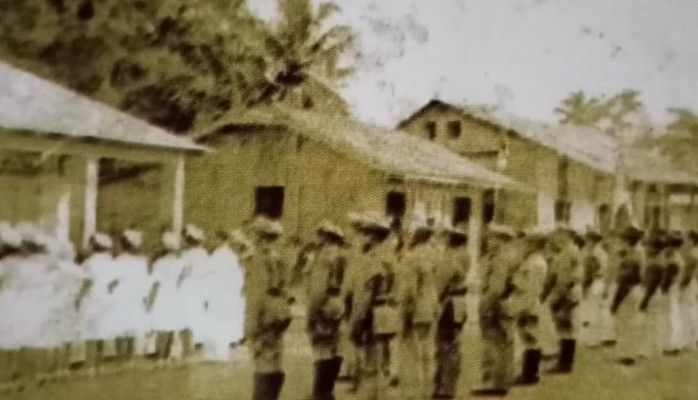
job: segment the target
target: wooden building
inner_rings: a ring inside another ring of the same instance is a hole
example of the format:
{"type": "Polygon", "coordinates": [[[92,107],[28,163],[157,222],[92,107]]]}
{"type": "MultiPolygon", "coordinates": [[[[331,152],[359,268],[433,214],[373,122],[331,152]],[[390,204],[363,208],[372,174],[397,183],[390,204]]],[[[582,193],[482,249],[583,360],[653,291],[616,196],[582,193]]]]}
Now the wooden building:
{"type": "Polygon", "coordinates": [[[133,226],[155,233],[162,226],[180,228],[182,224],[185,152],[202,152],[202,147],[185,138],[178,137],[114,109],[90,100],[64,88],[4,63],[0,63],[0,221],[18,222],[27,221],[37,223],[48,232],[63,238],[70,238],[78,245],[85,242],[94,231],[133,226]],[[118,165],[129,165],[133,168],[147,168],[156,180],[156,190],[123,192],[123,188],[105,186],[104,182],[118,171],[118,165]],[[150,225],[143,226],[142,221],[149,221],[150,225]]]}
{"type": "Polygon", "coordinates": [[[602,132],[592,129],[542,124],[483,107],[453,105],[437,100],[433,100],[399,124],[399,128],[408,132],[413,136],[438,144],[458,154],[527,184],[533,189],[534,194],[511,191],[503,191],[487,194],[488,201],[495,204],[494,219],[519,227],[535,225],[549,228],[560,222],[564,222],[579,230],[594,226],[604,229],[610,227],[617,200],[615,177],[617,170],[617,144],[615,140],[602,132]]]}
{"type": "Polygon", "coordinates": [[[497,187],[519,188],[514,180],[489,170],[429,141],[353,121],[345,117],[276,107],[272,109],[257,109],[232,117],[217,129],[200,137],[199,141],[216,151],[190,158],[187,164],[187,184],[186,219],[209,230],[234,228],[260,214],[279,219],[285,227],[287,234],[305,240],[312,239],[317,225],[325,218],[346,226],[348,212],[378,211],[392,216],[410,218],[413,213],[423,213],[438,222],[446,221],[467,226],[477,251],[483,219],[483,193],[497,187]]]}

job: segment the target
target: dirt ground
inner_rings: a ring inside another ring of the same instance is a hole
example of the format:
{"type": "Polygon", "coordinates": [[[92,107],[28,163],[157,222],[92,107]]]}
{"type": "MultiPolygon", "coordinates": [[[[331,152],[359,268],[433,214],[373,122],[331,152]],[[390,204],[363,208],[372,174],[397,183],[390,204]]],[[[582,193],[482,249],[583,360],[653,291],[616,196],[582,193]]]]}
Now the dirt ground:
{"type": "MultiPolygon", "coordinates": [[[[545,376],[539,385],[529,388],[515,388],[506,399],[515,400],[590,400],[594,399],[671,400],[698,400],[698,352],[682,354],[676,357],[647,360],[633,367],[623,367],[612,362],[613,353],[611,349],[590,350],[580,349],[575,371],[571,376],[545,376]]],[[[4,398],[20,400],[148,400],[156,399],[180,400],[214,400],[251,399],[252,364],[245,361],[230,365],[200,364],[174,369],[153,371],[135,370],[89,379],[77,379],[10,395],[4,398]]],[[[288,340],[288,350],[286,358],[287,380],[282,393],[282,400],[301,400],[308,396],[311,377],[311,359],[306,345],[300,332],[296,330],[288,340]]],[[[465,333],[465,355],[463,359],[463,373],[460,385],[463,398],[468,398],[467,393],[477,383],[480,348],[480,343],[475,326],[470,325],[465,333]]],[[[356,398],[347,392],[348,386],[339,384],[336,392],[338,400],[352,400],[356,398]]],[[[403,398],[398,387],[390,396],[395,399],[403,398]]]]}

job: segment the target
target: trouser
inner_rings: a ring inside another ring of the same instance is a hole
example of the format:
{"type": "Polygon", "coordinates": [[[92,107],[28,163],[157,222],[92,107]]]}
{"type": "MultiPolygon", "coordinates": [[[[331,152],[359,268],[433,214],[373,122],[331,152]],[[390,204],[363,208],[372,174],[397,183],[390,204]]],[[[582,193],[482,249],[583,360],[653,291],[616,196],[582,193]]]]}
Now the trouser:
{"type": "Polygon", "coordinates": [[[431,395],[433,380],[433,369],[434,341],[430,324],[417,324],[401,337],[401,353],[398,355],[400,359],[400,374],[403,397],[407,399],[412,398],[421,399],[426,398],[431,395]]]}
{"type": "Polygon", "coordinates": [[[359,378],[359,397],[363,400],[384,400],[387,396],[388,380],[384,373],[385,367],[388,363],[388,359],[390,340],[388,339],[371,340],[368,344],[364,344],[359,347],[361,354],[361,358],[359,378]]]}
{"type": "Polygon", "coordinates": [[[509,319],[499,319],[491,321],[483,320],[481,317],[480,323],[483,345],[482,372],[482,380],[486,387],[498,389],[508,389],[512,382],[514,363],[514,332],[513,321],[509,319]]]}
{"type": "Polygon", "coordinates": [[[455,397],[461,370],[461,351],[460,330],[451,328],[441,328],[437,333],[435,359],[436,363],[434,381],[434,394],[438,396],[449,397],[455,397]],[[452,330],[450,332],[445,332],[446,329],[452,330]]]}
{"type": "Polygon", "coordinates": [[[579,335],[581,342],[588,346],[598,346],[603,340],[602,311],[603,301],[604,283],[600,280],[595,280],[587,290],[579,308],[579,316],[581,323],[579,335]]]}
{"type": "Polygon", "coordinates": [[[650,348],[656,341],[656,336],[648,335],[646,331],[648,327],[650,310],[648,309],[647,314],[639,312],[639,309],[643,294],[643,290],[640,286],[636,286],[625,298],[618,307],[615,316],[617,331],[617,351],[619,358],[625,358],[634,359],[646,352],[650,352],[650,348]]]}
{"type": "Polygon", "coordinates": [[[254,400],[277,400],[282,387],[285,377],[283,370],[283,343],[281,335],[274,338],[266,338],[266,340],[255,339],[251,340],[250,345],[255,373],[254,390],[254,400]]]}
{"type": "Polygon", "coordinates": [[[602,298],[600,316],[599,321],[600,325],[600,329],[599,333],[602,343],[611,343],[617,341],[616,326],[616,318],[611,312],[612,299],[614,298],[615,292],[615,285],[611,285],[606,288],[606,296],[602,298]]]}
{"type": "Polygon", "coordinates": [[[558,350],[558,343],[559,339],[555,327],[549,301],[544,302],[546,303],[541,304],[539,316],[539,324],[540,336],[539,341],[543,355],[550,356],[557,354],[558,350]]]}
{"type": "Polygon", "coordinates": [[[123,336],[116,339],[116,352],[118,361],[125,362],[132,361],[135,354],[136,348],[136,341],[134,336],[123,336]]]}
{"type": "Polygon", "coordinates": [[[682,345],[682,333],[683,335],[680,307],[680,291],[678,287],[673,285],[665,295],[663,305],[664,329],[664,351],[677,351],[681,349],[682,345]]]}
{"type": "Polygon", "coordinates": [[[85,345],[86,353],[86,359],[85,357],[86,366],[92,370],[98,369],[101,365],[103,357],[104,351],[104,340],[88,340],[85,345]]]}
{"type": "Polygon", "coordinates": [[[314,371],[312,397],[315,400],[330,400],[334,398],[334,386],[340,371],[343,360],[338,354],[338,338],[333,339],[328,339],[322,343],[317,343],[313,344],[313,352],[315,360],[314,365],[314,371]]]}
{"type": "Polygon", "coordinates": [[[695,282],[693,282],[682,289],[680,296],[680,315],[683,325],[681,345],[683,349],[694,350],[696,348],[698,333],[698,300],[696,291],[695,282]]]}
{"type": "Polygon", "coordinates": [[[553,319],[557,335],[560,340],[567,339],[575,339],[578,329],[578,307],[575,305],[569,304],[564,306],[563,306],[556,310],[552,310],[553,314],[553,319]]]}

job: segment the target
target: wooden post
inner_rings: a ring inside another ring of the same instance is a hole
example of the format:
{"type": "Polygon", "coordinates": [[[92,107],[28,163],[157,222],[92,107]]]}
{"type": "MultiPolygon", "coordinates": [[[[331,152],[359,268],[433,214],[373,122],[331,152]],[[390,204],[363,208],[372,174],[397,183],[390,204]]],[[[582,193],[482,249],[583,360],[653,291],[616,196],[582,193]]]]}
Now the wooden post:
{"type": "Polygon", "coordinates": [[[97,207],[98,185],[99,172],[98,159],[96,158],[89,158],[85,165],[85,174],[86,178],[85,182],[84,203],[83,236],[83,247],[87,247],[91,236],[96,232],[97,220],[97,207]]]}
{"type": "Polygon", "coordinates": [[[470,191],[469,195],[471,199],[471,214],[468,226],[469,246],[469,250],[471,262],[471,267],[470,276],[467,278],[470,280],[477,276],[477,272],[479,268],[480,253],[482,245],[482,240],[483,204],[483,191],[479,189],[474,189],[470,191]]]}
{"type": "Polygon", "coordinates": [[[172,228],[177,232],[182,231],[184,223],[183,221],[184,217],[183,214],[184,202],[185,180],[185,162],[184,155],[180,155],[177,160],[174,173],[174,189],[173,198],[172,221],[172,228]]]}

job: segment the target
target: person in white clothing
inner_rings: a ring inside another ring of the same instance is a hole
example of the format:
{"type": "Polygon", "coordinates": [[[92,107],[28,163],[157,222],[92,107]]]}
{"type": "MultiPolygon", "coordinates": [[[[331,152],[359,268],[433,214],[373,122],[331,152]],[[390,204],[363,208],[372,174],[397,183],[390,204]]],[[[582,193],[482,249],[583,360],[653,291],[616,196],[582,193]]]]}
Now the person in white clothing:
{"type": "Polygon", "coordinates": [[[202,230],[192,225],[187,225],[183,231],[182,240],[183,246],[182,257],[184,264],[183,274],[181,278],[181,288],[185,310],[187,329],[182,337],[182,354],[185,359],[190,357],[194,354],[194,350],[202,347],[201,342],[206,333],[207,316],[210,292],[205,286],[208,276],[211,272],[209,255],[203,244],[205,236],[202,230]]]}
{"type": "Polygon", "coordinates": [[[682,347],[683,322],[681,318],[680,300],[681,294],[681,281],[685,267],[685,262],[679,250],[683,245],[683,238],[679,232],[671,232],[667,239],[667,247],[664,254],[666,266],[664,277],[662,284],[662,293],[664,296],[664,305],[663,309],[664,319],[664,352],[668,355],[676,355],[681,351],[682,347]]]}
{"type": "Polygon", "coordinates": [[[147,330],[146,318],[145,301],[149,287],[148,266],[148,258],[138,252],[143,242],[142,232],[134,230],[125,230],[121,236],[119,253],[115,258],[118,279],[119,283],[113,294],[116,300],[116,305],[113,312],[114,316],[115,330],[117,335],[116,344],[117,356],[121,362],[131,363],[135,354],[136,338],[143,338],[147,330]]]}
{"type": "Polygon", "coordinates": [[[20,353],[20,345],[13,331],[13,323],[19,315],[14,303],[18,292],[17,275],[18,269],[22,264],[24,256],[22,248],[22,239],[21,234],[8,224],[3,224],[0,228],[0,240],[3,244],[0,256],[0,387],[3,392],[13,390],[19,387],[20,371],[19,367],[20,353]]]}
{"type": "Polygon", "coordinates": [[[603,297],[605,289],[605,279],[608,267],[608,255],[602,245],[602,235],[594,231],[589,231],[585,236],[585,246],[582,252],[584,269],[583,286],[583,298],[581,303],[580,312],[582,320],[582,328],[580,334],[581,338],[585,345],[591,347],[595,347],[600,345],[603,339],[602,334],[602,315],[603,297]]]}
{"type": "Polygon", "coordinates": [[[99,372],[101,365],[106,341],[115,339],[109,322],[114,305],[113,293],[117,283],[117,277],[111,252],[113,245],[112,239],[108,235],[101,233],[95,233],[90,240],[91,253],[83,262],[81,266],[87,276],[76,301],[81,314],[83,337],[86,341],[86,360],[88,368],[88,375],[92,376],[99,372]]]}
{"type": "Polygon", "coordinates": [[[229,235],[222,230],[216,233],[216,246],[210,257],[210,264],[212,271],[202,283],[210,294],[207,312],[208,321],[204,343],[204,356],[206,360],[217,361],[229,361],[230,345],[239,342],[243,336],[244,309],[245,303],[242,294],[242,287],[244,276],[239,259],[229,244],[229,235]]]}
{"type": "Polygon", "coordinates": [[[153,260],[150,279],[152,283],[147,302],[147,309],[149,313],[150,326],[156,335],[156,357],[160,366],[164,365],[172,356],[172,348],[176,334],[182,333],[185,328],[185,320],[181,311],[182,298],[181,291],[181,278],[184,267],[183,260],[180,255],[180,238],[178,234],[173,232],[165,232],[161,239],[163,249],[153,260]]]}

